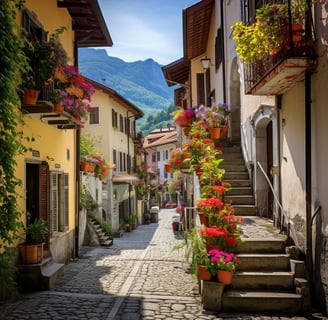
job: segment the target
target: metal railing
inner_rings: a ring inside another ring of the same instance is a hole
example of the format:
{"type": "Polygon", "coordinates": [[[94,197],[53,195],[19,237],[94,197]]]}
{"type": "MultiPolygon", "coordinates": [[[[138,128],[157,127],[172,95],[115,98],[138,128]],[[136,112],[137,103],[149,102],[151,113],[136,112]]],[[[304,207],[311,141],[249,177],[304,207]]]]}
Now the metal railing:
{"type": "Polygon", "coordinates": [[[281,211],[282,214],[284,219],[281,219],[280,229],[281,231],[284,224],[284,220],[287,225],[287,237],[291,236],[294,242],[297,247],[301,247],[297,239],[296,231],[294,225],[289,216],[288,212],[285,210],[280,202],[278,197],[267,174],[262,166],[259,161],[257,161],[257,165],[260,170],[264,176],[270,188],[274,198],[275,203],[276,203],[281,211]]]}

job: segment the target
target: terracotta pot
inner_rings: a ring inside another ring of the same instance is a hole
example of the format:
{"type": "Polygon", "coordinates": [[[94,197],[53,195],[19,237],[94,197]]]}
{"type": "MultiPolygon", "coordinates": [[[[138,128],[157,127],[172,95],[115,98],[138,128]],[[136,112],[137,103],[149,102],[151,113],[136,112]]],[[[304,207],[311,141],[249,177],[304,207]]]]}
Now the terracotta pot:
{"type": "Polygon", "coordinates": [[[198,265],[198,276],[199,280],[211,280],[212,278],[212,274],[208,271],[204,265],[198,265]]]}
{"type": "Polygon", "coordinates": [[[105,178],[106,177],[109,175],[109,168],[107,167],[103,167],[102,170],[102,174],[105,178]]]}
{"type": "Polygon", "coordinates": [[[212,126],[210,129],[209,127],[209,134],[212,139],[218,139],[220,138],[220,134],[221,128],[217,127],[213,128],[212,126]]]}
{"type": "Polygon", "coordinates": [[[22,263],[29,264],[34,264],[39,263],[42,261],[43,257],[43,243],[39,243],[41,244],[23,244],[19,245],[20,255],[20,256],[22,263]]]}
{"type": "Polygon", "coordinates": [[[189,135],[191,128],[189,127],[184,127],[183,129],[185,136],[189,136],[189,135]]]}
{"type": "Polygon", "coordinates": [[[32,89],[25,89],[23,99],[23,103],[29,105],[33,105],[37,102],[40,91],[32,89]]]}
{"type": "Polygon", "coordinates": [[[87,162],[81,162],[80,165],[80,170],[83,171],[88,172],[89,170],[89,163],[87,162]]]}
{"type": "Polygon", "coordinates": [[[170,173],[171,171],[171,165],[169,164],[164,164],[164,168],[166,173],[170,173]]]}
{"type": "Polygon", "coordinates": [[[95,165],[90,163],[89,162],[88,171],[88,172],[93,173],[95,170],[95,165]]]}
{"type": "Polygon", "coordinates": [[[54,112],[58,113],[62,113],[64,109],[64,106],[62,104],[58,103],[57,102],[54,106],[54,112]]]}
{"type": "Polygon", "coordinates": [[[227,285],[232,283],[233,272],[225,270],[218,270],[217,273],[217,277],[218,281],[224,284],[228,284],[227,285]]]}
{"type": "Polygon", "coordinates": [[[205,214],[206,213],[200,212],[198,212],[198,216],[200,220],[200,223],[205,226],[208,226],[208,223],[207,218],[205,214]]]}
{"type": "Polygon", "coordinates": [[[221,126],[220,138],[226,138],[228,135],[228,126],[226,125],[222,125],[224,126],[221,126]]]}

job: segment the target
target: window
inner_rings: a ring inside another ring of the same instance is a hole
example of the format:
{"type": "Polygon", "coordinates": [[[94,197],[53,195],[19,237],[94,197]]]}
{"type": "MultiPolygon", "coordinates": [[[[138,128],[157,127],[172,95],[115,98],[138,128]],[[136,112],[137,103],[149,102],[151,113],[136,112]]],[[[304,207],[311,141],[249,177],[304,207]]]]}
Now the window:
{"type": "Polygon", "coordinates": [[[118,128],[118,118],[117,113],[113,108],[112,111],[112,127],[117,128],[118,128]]]}
{"type": "Polygon", "coordinates": [[[158,150],[157,155],[157,161],[160,161],[160,152],[158,150]]]}
{"type": "Polygon", "coordinates": [[[122,115],[120,113],[120,125],[119,123],[120,127],[119,128],[120,132],[124,132],[124,120],[122,115]]]}
{"type": "Polygon", "coordinates": [[[204,74],[202,73],[198,73],[197,76],[197,104],[199,105],[204,104],[205,99],[204,96],[205,95],[204,88],[204,74]]]}
{"type": "Polygon", "coordinates": [[[117,151],[115,150],[113,150],[113,163],[115,166],[114,171],[117,171],[118,168],[116,167],[118,166],[117,159],[117,151]]]}
{"type": "Polygon", "coordinates": [[[50,223],[52,232],[62,232],[68,230],[68,216],[69,206],[68,201],[69,197],[68,174],[61,173],[57,172],[50,172],[50,223]]]}
{"type": "Polygon", "coordinates": [[[222,61],[223,57],[223,46],[224,44],[223,39],[222,28],[220,28],[217,30],[217,34],[215,42],[215,63],[216,69],[218,69],[222,61]]]}
{"type": "Polygon", "coordinates": [[[156,152],[152,153],[152,163],[155,163],[156,161],[156,153],[154,153],[156,152]]]}
{"type": "Polygon", "coordinates": [[[35,42],[39,42],[39,43],[43,42],[47,40],[47,34],[44,29],[44,28],[41,23],[37,20],[35,14],[34,15],[26,9],[25,9],[22,14],[22,23],[23,29],[25,33],[29,40],[35,43],[35,42]]]}
{"type": "Polygon", "coordinates": [[[89,124],[99,124],[99,107],[94,107],[90,109],[89,114],[89,124]]]}

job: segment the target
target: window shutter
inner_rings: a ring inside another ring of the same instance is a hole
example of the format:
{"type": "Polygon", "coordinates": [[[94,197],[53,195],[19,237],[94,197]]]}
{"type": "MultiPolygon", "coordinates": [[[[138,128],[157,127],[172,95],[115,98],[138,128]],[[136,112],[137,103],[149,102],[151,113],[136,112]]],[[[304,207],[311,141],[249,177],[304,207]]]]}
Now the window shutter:
{"type": "Polygon", "coordinates": [[[69,202],[68,201],[69,197],[68,178],[68,173],[59,175],[59,209],[60,207],[59,213],[59,217],[58,221],[59,223],[59,227],[58,231],[63,232],[68,230],[68,211],[69,205],[68,207],[69,202]]]}
{"type": "Polygon", "coordinates": [[[204,74],[202,73],[198,73],[197,76],[197,105],[205,104],[204,103],[205,99],[204,94],[205,96],[204,87],[204,74]]]}
{"type": "Polygon", "coordinates": [[[51,211],[50,209],[51,217],[51,231],[55,233],[58,229],[58,181],[58,177],[56,173],[51,173],[50,184],[50,203],[51,211]]]}
{"type": "Polygon", "coordinates": [[[46,164],[40,164],[39,167],[39,218],[40,218],[46,221],[48,221],[48,214],[49,206],[48,208],[49,198],[48,188],[49,182],[49,177],[48,179],[49,173],[49,166],[46,164]]]}

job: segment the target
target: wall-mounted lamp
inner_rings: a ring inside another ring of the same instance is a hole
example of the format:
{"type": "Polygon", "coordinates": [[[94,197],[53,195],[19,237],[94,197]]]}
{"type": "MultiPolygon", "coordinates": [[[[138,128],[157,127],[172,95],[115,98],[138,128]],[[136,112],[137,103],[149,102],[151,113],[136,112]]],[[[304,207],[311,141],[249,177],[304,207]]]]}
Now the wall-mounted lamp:
{"type": "Polygon", "coordinates": [[[208,70],[211,64],[211,59],[206,57],[202,59],[201,60],[201,61],[203,69],[207,70],[207,68],[208,70]]]}

